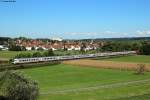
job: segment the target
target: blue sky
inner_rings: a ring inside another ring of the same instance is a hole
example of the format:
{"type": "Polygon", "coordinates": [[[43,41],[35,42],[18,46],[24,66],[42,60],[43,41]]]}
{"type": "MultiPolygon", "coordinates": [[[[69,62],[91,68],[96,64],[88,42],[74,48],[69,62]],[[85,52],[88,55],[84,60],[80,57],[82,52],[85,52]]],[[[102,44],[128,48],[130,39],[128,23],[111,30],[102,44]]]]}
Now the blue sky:
{"type": "Polygon", "coordinates": [[[23,36],[34,38],[45,38],[60,37],[69,39],[92,38],[99,38],[122,37],[145,36],[150,36],[150,12],[149,14],[150,8],[150,0],[16,0],[16,3],[8,2],[0,2],[0,36],[14,37],[23,36]]]}

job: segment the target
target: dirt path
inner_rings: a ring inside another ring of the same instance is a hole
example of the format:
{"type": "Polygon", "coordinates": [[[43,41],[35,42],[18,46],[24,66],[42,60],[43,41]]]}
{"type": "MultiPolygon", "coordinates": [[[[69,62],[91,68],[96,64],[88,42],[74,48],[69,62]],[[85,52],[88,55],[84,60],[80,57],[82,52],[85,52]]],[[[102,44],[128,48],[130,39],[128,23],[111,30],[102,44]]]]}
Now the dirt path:
{"type": "MultiPolygon", "coordinates": [[[[113,69],[128,70],[133,70],[137,69],[138,65],[138,64],[142,64],[141,63],[137,63],[127,62],[122,62],[108,61],[93,60],[73,60],[71,61],[64,61],[63,63],[65,64],[74,65],[86,67],[91,67],[106,68],[113,69]]],[[[145,64],[145,69],[146,71],[150,71],[150,64],[148,64],[142,63],[144,64],[145,64]]]]}
{"type": "Polygon", "coordinates": [[[63,93],[76,92],[87,91],[100,89],[105,88],[112,88],[124,86],[131,85],[139,84],[147,82],[150,82],[150,79],[146,79],[144,80],[140,80],[125,82],[111,84],[101,85],[86,87],[76,88],[72,89],[68,89],[53,91],[46,92],[44,93],[44,92],[40,94],[55,94],[63,93]]]}

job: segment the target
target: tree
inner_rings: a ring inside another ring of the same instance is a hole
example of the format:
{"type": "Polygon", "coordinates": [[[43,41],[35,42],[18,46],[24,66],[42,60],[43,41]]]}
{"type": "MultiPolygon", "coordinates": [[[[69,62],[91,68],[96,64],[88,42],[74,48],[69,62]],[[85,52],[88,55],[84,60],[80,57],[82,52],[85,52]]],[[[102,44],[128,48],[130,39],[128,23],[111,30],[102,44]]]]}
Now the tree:
{"type": "Polygon", "coordinates": [[[81,45],[81,50],[79,50],[83,53],[85,53],[86,45],[87,44],[83,43],[81,45]]]}
{"type": "Polygon", "coordinates": [[[140,49],[140,53],[146,55],[150,55],[150,43],[145,42],[143,43],[142,44],[142,45],[140,49]]]}
{"type": "Polygon", "coordinates": [[[34,45],[31,49],[31,50],[35,50],[35,49],[34,45]]]}
{"type": "Polygon", "coordinates": [[[41,47],[40,46],[37,50],[41,51],[45,50],[41,47]]]}
{"type": "Polygon", "coordinates": [[[48,55],[49,57],[48,52],[49,51],[45,51],[43,54],[43,56],[47,57],[48,55]]]}
{"type": "Polygon", "coordinates": [[[8,100],[37,100],[39,93],[38,83],[32,80],[27,78],[23,75],[20,73],[13,71],[4,71],[6,72],[2,72],[0,75],[0,90],[3,94],[3,96],[8,98],[8,100]]]}
{"type": "Polygon", "coordinates": [[[66,51],[67,51],[66,45],[66,41],[63,41],[63,50],[66,51]]]}
{"type": "Polygon", "coordinates": [[[48,56],[55,56],[55,55],[52,49],[49,49],[48,52],[48,56]]]}
{"type": "Polygon", "coordinates": [[[140,48],[140,43],[133,43],[131,49],[134,50],[139,50],[140,48]]]}
{"type": "Polygon", "coordinates": [[[48,49],[50,50],[44,52],[43,55],[44,56],[54,56],[55,55],[52,49],[48,49]]]}
{"type": "Polygon", "coordinates": [[[9,50],[12,51],[21,51],[21,46],[12,44],[9,45],[9,50]]]}
{"type": "Polygon", "coordinates": [[[10,51],[26,51],[26,50],[25,46],[21,46],[13,44],[10,44],[8,48],[9,48],[10,51]]]}
{"type": "Polygon", "coordinates": [[[40,52],[37,52],[33,53],[32,57],[38,57],[42,56],[40,52]]]}
{"type": "Polygon", "coordinates": [[[26,51],[26,47],[24,46],[22,46],[21,49],[21,51],[26,51]]]}

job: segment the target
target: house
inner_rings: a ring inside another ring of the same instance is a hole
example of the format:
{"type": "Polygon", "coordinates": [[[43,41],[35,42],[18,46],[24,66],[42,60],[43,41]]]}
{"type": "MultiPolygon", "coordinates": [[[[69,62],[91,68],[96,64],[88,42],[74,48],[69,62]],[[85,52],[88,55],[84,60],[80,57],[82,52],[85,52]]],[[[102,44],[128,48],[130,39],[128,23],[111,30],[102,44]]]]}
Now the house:
{"type": "Polygon", "coordinates": [[[74,50],[81,50],[81,47],[79,45],[75,45],[74,50]]]}
{"type": "Polygon", "coordinates": [[[26,50],[32,50],[32,47],[26,47],[26,50]]]}
{"type": "Polygon", "coordinates": [[[5,45],[0,45],[0,50],[8,50],[8,47],[4,46],[5,45]]]}
{"type": "Polygon", "coordinates": [[[62,41],[64,39],[57,37],[52,38],[53,41],[62,41]]]}
{"type": "Polygon", "coordinates": [[[55,43],[53,44],[52,44],[51,48],[52,50],[56,50],[63,49],[63,45],[62,45],[59,43],[55,43]]]}
{"type": "Polygon", "coordinates": [[[67,45],[66,47],[68,51],[74,50],[74,46],[72,45],[67,45]]]}

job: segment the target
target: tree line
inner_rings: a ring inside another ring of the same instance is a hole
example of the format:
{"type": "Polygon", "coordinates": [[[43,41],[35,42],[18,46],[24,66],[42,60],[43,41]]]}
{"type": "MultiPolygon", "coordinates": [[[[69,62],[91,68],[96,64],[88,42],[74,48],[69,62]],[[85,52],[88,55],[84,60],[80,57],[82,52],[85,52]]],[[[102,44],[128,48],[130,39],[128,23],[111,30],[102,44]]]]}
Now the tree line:
{"type": "Polygon", "coordinates": [[[137,51],[138,54],[145,55],[150,55],[150,42],[148,41],[139,41],[141,42],[137,41],[135,42],[125,41],[127,42],[123,41],[125,42],[115,41],[109,42],[111,41],[108,42],[103,46],[99,48],[99,51],[104,52],[111,51],[112,52],[127,51],[133,51],[131,50],[136,51],[137,51]]]}
{"type": "Polygon", "coordinates": [[[28,53],[30,52],[24,53],[20,53],[13,58],[25,58],[38,57],[44,57],[51,56],[55,56],[55,55],[52,49],[50,49],[48,50],[43,52],[37,51],[33,53],[28,53]]]}

